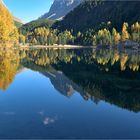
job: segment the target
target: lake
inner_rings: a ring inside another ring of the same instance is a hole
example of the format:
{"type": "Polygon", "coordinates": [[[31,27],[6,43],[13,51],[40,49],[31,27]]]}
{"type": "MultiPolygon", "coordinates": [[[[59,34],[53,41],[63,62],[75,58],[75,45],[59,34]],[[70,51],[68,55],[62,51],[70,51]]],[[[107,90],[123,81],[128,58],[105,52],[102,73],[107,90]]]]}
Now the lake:
{"type": "Polygon", "coordinates": [[[88,138],[140,138],[140,72],[139,68],[140,62],[140,56],[139,51],[123,49],[124,50],[114,49],[107,49],[102,48],[98,49],[82,49],[68,50],[38,49],[22,50],[10,49],[1,49],[0,54],[0,132],[0,138],[33,138],[88,138]]]}

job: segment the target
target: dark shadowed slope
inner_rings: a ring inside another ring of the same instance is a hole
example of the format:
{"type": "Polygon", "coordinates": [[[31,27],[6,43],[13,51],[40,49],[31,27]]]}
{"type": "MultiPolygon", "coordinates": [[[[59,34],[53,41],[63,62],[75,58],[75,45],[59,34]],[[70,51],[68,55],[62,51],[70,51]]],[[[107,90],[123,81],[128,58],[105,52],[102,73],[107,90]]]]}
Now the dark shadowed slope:
{"type": "Polygon", "coordinates": [[[140,1],[103,1],[99,0],[98,2],[94,0],[91,1],[87,0],[87,1],[82,3],[65,17],[64,20],[60,21],[54,25],[55,29],[56,27],[62,30],[69,29],[67,30],[73,29],[75,32],[80,31],[82,31],[91,28],[97,29],[103,27],[109,21],[111,21],[113,27],[115,27],[120,30],[123,23],[123,22],[127,22],[130,24],[131,24],[137,21],[140,21],[140,11],[139,9],[140,5],[140,1]]]}

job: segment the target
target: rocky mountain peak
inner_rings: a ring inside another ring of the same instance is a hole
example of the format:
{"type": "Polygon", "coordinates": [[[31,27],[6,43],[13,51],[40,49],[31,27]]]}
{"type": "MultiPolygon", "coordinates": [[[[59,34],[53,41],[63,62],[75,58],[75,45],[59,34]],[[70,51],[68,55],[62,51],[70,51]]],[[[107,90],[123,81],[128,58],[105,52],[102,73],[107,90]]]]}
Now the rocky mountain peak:
{"type": "Polygon", "coordinates": [[[44,14],[41,18],[44,19],[44,18],[53,19],[57,19],[57,20],[61,19],[72,10],[80,4],[81,0],[54,0],[54,1],[51,7],[49,12],[44,14]]]}

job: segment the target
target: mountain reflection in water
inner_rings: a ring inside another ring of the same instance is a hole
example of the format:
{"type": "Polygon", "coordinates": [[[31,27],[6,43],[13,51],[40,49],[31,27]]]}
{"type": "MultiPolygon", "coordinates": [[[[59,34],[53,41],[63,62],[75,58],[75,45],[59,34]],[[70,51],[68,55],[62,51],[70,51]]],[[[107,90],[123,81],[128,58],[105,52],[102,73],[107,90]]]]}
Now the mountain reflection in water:
{"type": "Polygon", "coordinates": [[[58,50],[48,49],[38,49],[22,50],[18,50],[14,49],[8,50],[1,49],[0,54],[0,89],[6,90],[13,80],[16,74],[22,72],[23,68],[28,68],[34,71],[37,71],[49,79],[56,90],[63,95],[67,97],[71,97],[76,91],[86,100],[90,99],[97,104],[102,100],[118,106],[122,108],[136,112],[140,112],[140,71],[139,73],[140,58],[139,51],[131,50],[106,49],[102,49],[102,48],[97,50],[89,49],[64,50],[62,49],[58,50]]]}

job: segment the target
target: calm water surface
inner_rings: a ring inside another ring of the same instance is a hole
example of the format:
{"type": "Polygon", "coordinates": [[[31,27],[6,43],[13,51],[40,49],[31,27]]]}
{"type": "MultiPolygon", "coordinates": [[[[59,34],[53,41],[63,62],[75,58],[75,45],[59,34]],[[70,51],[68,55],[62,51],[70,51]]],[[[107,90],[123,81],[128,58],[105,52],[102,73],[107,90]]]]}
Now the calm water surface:
{"type": "Polygon", "coordinates": [[[116,50],[107,50],[102,49],[98,50],[35,50],[23,51],[13,50],[9,51],[3,50],[0,54],[0,132],[0,138],[140,138],[140,81],[139,66],[140,58],[138,52],[127,50],[120,51],[116,50]]]}

